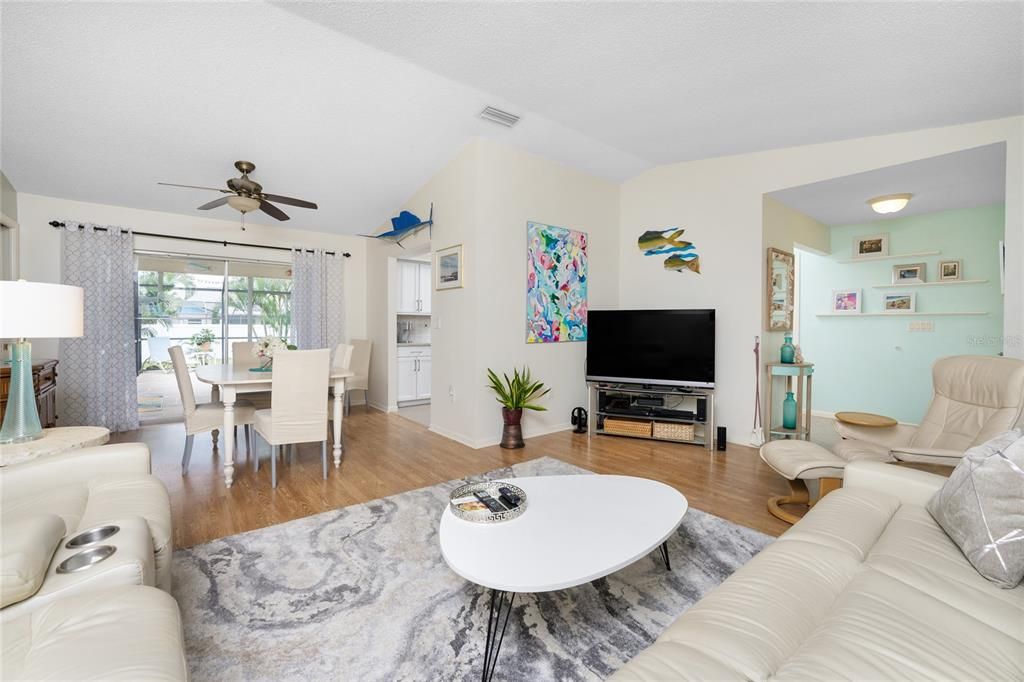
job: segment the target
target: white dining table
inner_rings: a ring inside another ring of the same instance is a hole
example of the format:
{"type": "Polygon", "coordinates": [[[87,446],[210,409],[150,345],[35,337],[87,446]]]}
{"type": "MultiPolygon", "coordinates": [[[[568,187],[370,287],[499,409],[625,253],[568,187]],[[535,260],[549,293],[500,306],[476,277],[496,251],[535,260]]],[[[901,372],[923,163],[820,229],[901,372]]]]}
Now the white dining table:
{"type": "MultiPolygon", "coordinates": [[[[224,416],[222,433],[224,441],[223,451],[225,484],[228,488],[232,486],[234,473],[235,426],[234,413],[234,405],[239,394],[267,391],[272,388],[273,372],[251,371],[246,368],[234,368],[229,365],[209,365],[196,367],[194,371],[199,381],[220,387],[220,397],[223,404],[224,416]]],[[[330,381],[333,387],[333,458],[335,467],[340,467],[342,450],[342,435],[343,403],[346,379],[355,375],[351,370],[331,368],[330,381]]]]}

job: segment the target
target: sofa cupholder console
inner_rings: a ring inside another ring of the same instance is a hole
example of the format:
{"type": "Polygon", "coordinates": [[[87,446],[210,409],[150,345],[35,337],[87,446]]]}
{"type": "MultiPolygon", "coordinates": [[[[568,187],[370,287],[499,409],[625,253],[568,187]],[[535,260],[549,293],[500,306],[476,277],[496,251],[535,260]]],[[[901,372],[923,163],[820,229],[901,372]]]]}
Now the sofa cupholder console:
{"type": "Polygon", "coordinates": [[[65,548],[72,549],[98,543],[110,537],[119,532],[120,527],[116,525],[102,525],[79,533],[65,544],[65,548]]]}
{"type": "Polygon", "coordinates": [[[146,521],[140,517],[115,518],[90,525],[86,531],[74,534],[70,540],[62,541],[54,554],[41,587],[32,598],[8,606],[0,611],[0,621],[6,621],[39,608],[48,603],[70,596],[100,589],[134,585],[155,585],[155,570],[152,537],[146,521]],[[91,539],[106,535],[101,541],[91,539]],[[113,532],[107,528],[117,528],[113,532]]]}
{"type": "Polygon", "coordinates": [[[109,545],[100,545],[100,546],[89,548],[75,554],[61,562],[57,568],[55,573],[62,574],[75,573],[89,569],[108,558],[116,552],[116,547],[109,545]]]}

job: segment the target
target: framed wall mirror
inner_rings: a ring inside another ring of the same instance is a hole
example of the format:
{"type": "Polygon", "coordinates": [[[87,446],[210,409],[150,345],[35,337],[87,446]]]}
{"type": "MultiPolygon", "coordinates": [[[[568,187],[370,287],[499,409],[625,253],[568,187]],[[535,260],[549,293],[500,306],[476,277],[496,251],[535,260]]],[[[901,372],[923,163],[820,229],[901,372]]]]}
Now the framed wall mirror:
{"type": "Polygon", "coordinates": [[[795,264],[794,254],[771,247],[767,251],[767,271],[766,308],[767,330],[784,332],[793,330],[795,264]]]}

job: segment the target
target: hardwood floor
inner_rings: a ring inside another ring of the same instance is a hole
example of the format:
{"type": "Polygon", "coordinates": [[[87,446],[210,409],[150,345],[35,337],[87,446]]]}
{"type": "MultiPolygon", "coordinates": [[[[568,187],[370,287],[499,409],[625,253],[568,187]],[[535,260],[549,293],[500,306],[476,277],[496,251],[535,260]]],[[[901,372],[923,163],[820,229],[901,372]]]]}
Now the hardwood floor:
{"type": "Polygon", "coordinates": [[[244,449],[236,454],[235,482],[231,489],[224,488],[220,455],[214,452],[209,434],[197,435],[188,476],[181,476],[180,463],[184,437],[181,424],[153,425],[112,437],[112,442],[144,441],[151,447],[154,473],[165,483],[171,497],[175,547],[185,547],[340,507],[360,503],[538,457],[551,456],[598,473],[637,475],[662,481],[679,489],[693,507],[776,536],[790,527],[767,513],[766,498],[789,492],[788,484],[761,461],[755,448],[730,445],[727,451],[709,454],[700,447],[597,435],[592,439],[566,431],[529,439],[524,450],[504,450],[496,446],[475,450],[435,434],[409,419],[356,407],[345,421],[345,451],[340,469],[330,468],[328,480],[322,480],[319,445],[308,444],[299,448],[294,466],[279,466],[278,489],[272,489],[266,451],[258,475],[244,449]]]}

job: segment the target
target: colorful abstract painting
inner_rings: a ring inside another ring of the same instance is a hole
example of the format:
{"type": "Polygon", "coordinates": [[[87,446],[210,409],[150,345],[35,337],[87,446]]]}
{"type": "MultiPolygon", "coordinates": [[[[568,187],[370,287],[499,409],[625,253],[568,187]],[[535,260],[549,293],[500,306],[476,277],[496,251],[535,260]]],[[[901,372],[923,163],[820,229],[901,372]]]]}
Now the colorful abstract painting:
{"type": "Polygon", "coordinates": [[[530,222],[527,229],[528,255],[527,309],[527,343],[546,343],[570,341],[585,341],[587,337],[587,297],[588,279],[587,234],[582,232],[530,222]]]}
{"type": "Polygon", "coordinates": [[[700,275],[700,258],[695,246],[691,242],[680,240],[686,230],[682,228],[670,228],[662,231],[645,231],[638,239],[638,248],[642,251],[644,256],[651,256],[668,255],[664,262],[664,269],[682,272],[686,269],[700,275]]]}

